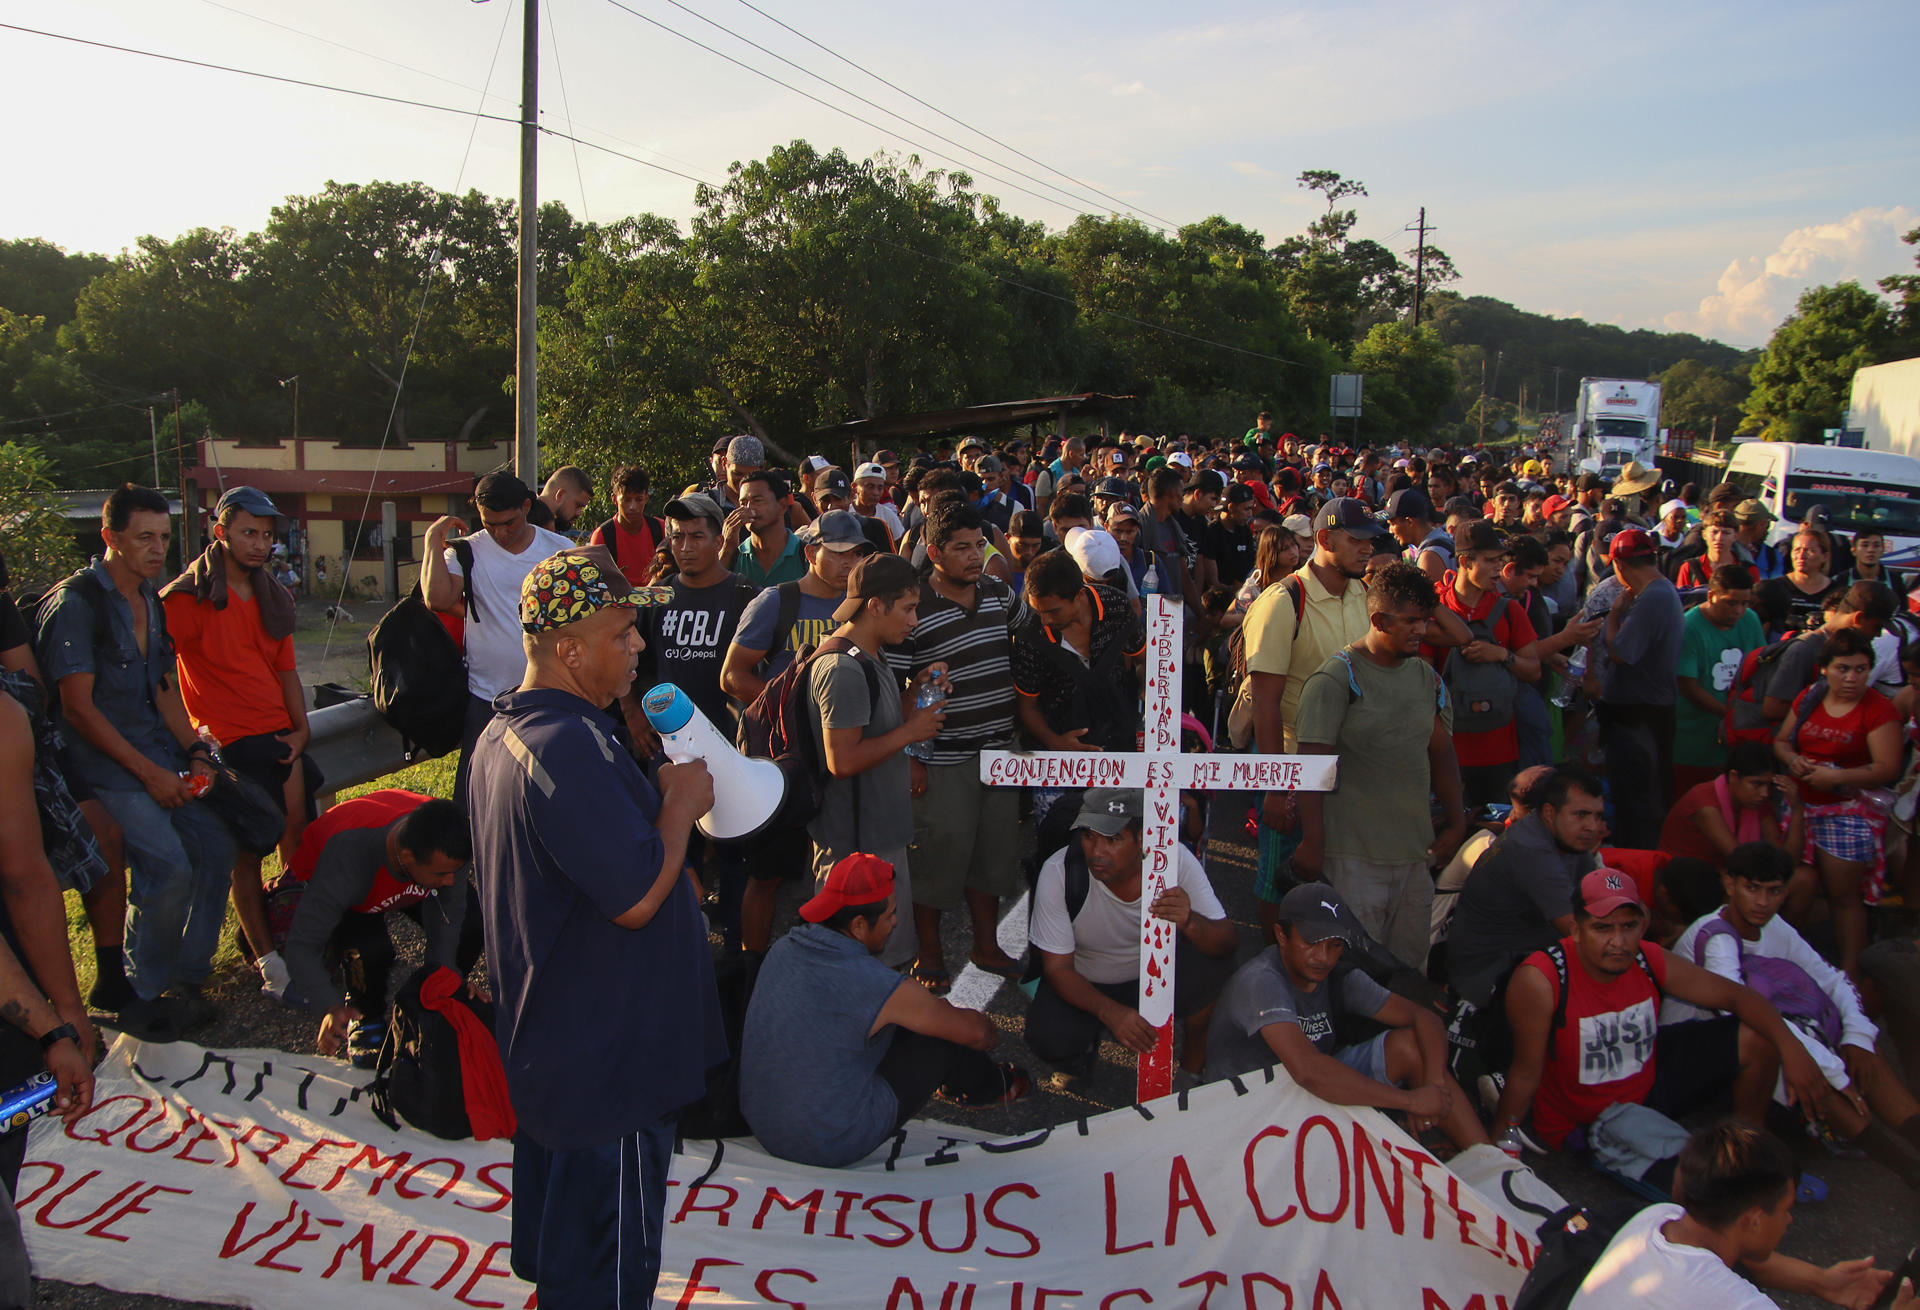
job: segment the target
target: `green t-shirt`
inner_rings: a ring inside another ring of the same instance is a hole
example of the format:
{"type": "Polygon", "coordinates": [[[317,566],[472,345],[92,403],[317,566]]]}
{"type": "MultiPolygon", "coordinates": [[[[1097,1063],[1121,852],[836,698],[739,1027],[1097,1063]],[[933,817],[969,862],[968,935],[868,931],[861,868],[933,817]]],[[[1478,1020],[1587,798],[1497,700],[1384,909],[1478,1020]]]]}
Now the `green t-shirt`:
{"type": "MultiPolygon", "coordinates": [[[[1750,608],[1731,629],[1723,629],[1710,622],[1703,607],[1694,607],[1683,619],[1683,643],[1676,676],[1694,678],[1703,688],[1723,699],[1727,696],[1745,654],[1766,644],[1759,618],[1750,608]]],[[[1722,768],[1726,762],[1726,748],[1716,739],[1721,719],[1698,708],[1684,696],[1677,697],[1673,761],[1679,766],[1722,768]]]]}
{"type": "Polygon", "coordinates": [[[1392,669],[1380,666],[1356,649],[1335,654],[1306,680],[1299,706],[1297,737],[1300,743],[1335,746],[1339,759],[1337,786],[1324,800],[1324,854],[1385,864],[1412,863],[1423,859],[1435,836],[1429,801],[1431,779],[1427,748],[1437,711],[1450,733],[1453,715],[1431,663],[1411,657],[1392,669]]]}

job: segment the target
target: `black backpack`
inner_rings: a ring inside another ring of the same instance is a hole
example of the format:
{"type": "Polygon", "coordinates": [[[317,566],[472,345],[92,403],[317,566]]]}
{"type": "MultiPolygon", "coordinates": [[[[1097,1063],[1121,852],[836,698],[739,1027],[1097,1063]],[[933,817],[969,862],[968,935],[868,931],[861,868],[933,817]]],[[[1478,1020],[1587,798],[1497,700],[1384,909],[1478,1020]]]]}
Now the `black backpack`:
{"type": "MultiPolygon", "coordinates": [[[[469,694],[463,650],[417,588],[383,616],[367,636],[373,706],[404,740],[407,762],[444,755],[456,749],[463,739],[469,694]]],[[[474,565],[471,545],[463,539],[450,543],[470,579],[474,565]]],[[[467,623],[481,619],[471,587],[467,588],[467,623]]]]}
{"type": "MultiPolygon", "coordinates": [[[[390,1128],[398,1130],[400,1120],[442,1139],[457,1140],[473,1137],[472,1125],[467,1112],[458,1037],[449,1019],[422,1004],[421,984],[441,966],[423,965],[408,978],[395,997],[385,1038],[378,1052],[371,1104],[375,1114],[390,1128]]],[[[462,988],[454,993],[453,1001],[471,1009],[490,1034],[494,1031],[494,1008],[489,1001],[471,999],[462,988]]]]}
{"type": "MultiPolygon", "coordinates": [[[[870,699],[877,704],[881,684],[870,660],[859,659],[857,646],[842,637],[830,637],[817,647],[803,647],[786,668],[765,683],[762,691],[741,713],[737,740],[741,752],[751,758],[768,759],[780,767],[786,782],[785,802],[767,827],[792,828],[806,824],[819,812],[828,776],[823,749],[812,728],[808,699],[813,663],[823,654],[838,653],[854,657],[865,675],[870,699]]],[[[853,791],[857,831],[859,789],[853,791]]],[[[783,630],[772,649],[777,651],[786,638],[783,630]]]]}
{"type": "Polygon", "coordinates": [[[1567,1206],[1546,1220],[1538,1230],[1539,1247],[1533,1266],[1511,1304],[1511,1310],[1563,1310],[1572,1303],[1582,1283],[1622,1227],[1640,1210],[1633,1202],[1594,1207],[1567,1206]]]}
{"type": "Polygon", "coordinates": [[[740,1068],[745,1020],[763,957],[749,951],[715,959],[714,966],[722,1022],[730,1058],[708,1070],[703,1098],[684,1109],[678,1124],[680,1137],[705,1140],[751,1135],[752,1130],[740,1108],[740,1068]]]}

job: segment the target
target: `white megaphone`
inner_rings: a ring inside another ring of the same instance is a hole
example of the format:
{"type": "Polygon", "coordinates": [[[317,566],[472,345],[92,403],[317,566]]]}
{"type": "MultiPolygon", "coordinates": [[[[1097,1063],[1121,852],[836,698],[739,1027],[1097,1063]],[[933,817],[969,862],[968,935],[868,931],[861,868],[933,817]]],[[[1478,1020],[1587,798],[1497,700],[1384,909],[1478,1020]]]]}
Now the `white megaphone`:
{"type": "Polygon", "coordinates": [[[666,754],[675,764],[697,759],[704,760],[713,779],[714,804],[697,822],[700,831],[714,840],[737,840],[755,834],[773,818],[784,802],[786,789],[785,776],[775,762],[744,757],[720,734],[680,687],[664,682],[648,691],[641,702],[644,713],[661,737],[666,754]]]}

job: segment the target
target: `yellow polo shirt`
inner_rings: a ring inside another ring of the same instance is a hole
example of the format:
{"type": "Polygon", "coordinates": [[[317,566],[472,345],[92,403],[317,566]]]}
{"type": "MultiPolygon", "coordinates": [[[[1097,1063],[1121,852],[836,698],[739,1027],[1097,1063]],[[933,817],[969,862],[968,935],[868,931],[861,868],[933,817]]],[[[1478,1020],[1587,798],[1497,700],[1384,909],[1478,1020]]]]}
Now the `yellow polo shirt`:
{"type": "Polygon", "coordinates": [[[1295,751],[1298,705],[1307,679],[1336,653],[1364,637],[1368,629],[1366,591],[1362,582],[1352,579],[1339,597],[1328,591],[1306,564],[1295,574],[1304,584],[1304,610],[1297,634],[1293,601],[1286,587],[1276,584],[1265,589],[1249,608],[1245,620],[1248,671],[1287,676],[1282,703],[1285,751],[1295,751]]]}

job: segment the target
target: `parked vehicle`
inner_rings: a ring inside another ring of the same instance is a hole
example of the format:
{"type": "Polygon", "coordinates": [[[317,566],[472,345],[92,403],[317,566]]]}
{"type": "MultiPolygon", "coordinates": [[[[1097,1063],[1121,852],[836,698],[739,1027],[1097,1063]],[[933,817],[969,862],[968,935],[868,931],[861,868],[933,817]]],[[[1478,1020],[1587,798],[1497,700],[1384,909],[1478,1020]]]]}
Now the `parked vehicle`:
{"type": "Polygon", "coordinates": [[[1870,527],[1883,533],[1888,544],[1884,564],[1905,569],[1920,564],[1920,460],[1910,455],[1823,445],[1750,441],[1735,447],[1726,479],[1740,486],[1747,497],[1760,500],[1777,518],[1768,540],[1777,541],[1790,537],[1816,504],[1826,507],[1830,529],[1849,535],[1870,527]]]}
{"type": "Polygon", "coordinates": [[[1583,378],[1577,391],[1572,439],[1579,470],[1595,472],[1612,482],[1631,461],[1653,468],[1659,452],[1661,385],[1657,382],[1629,379],[1583,378]]]}

